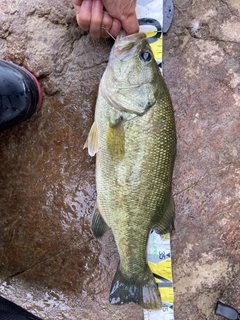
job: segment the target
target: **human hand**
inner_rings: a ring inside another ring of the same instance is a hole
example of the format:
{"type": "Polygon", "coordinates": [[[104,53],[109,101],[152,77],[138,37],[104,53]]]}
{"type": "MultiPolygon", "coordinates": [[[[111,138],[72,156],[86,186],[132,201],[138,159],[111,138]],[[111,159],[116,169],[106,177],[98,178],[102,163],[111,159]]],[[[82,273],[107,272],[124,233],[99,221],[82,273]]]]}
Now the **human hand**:
{"type": "Polygon", "coordinates": [[[77,22],[81,29],[85,31],[89,31],[90,35],[94,38],[100,38],[98,37],[108,38],[109,36],[106,31],[102,27],[103,24],[105,28],[110,34],[112,34],[115,38],[119,32],[123,28],[129,34],[135,33],[139,31],[139,27],[137,19],[135,10],[136,6],[136,0],[72,0],[76,11],[76,16],[77,22]]]}

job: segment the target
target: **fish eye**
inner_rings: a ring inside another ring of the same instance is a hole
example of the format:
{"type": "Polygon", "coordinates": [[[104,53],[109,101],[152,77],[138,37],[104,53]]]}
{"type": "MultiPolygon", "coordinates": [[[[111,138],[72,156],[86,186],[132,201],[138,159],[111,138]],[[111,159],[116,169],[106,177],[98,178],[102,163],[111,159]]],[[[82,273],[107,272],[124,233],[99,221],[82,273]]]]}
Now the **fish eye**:
{"type": "Polygon", "coordinates": [[[152,59],[152,55],[149,51],[145,51],[141,53],[140,57],[143,61],[148,62],[152,59]]]}

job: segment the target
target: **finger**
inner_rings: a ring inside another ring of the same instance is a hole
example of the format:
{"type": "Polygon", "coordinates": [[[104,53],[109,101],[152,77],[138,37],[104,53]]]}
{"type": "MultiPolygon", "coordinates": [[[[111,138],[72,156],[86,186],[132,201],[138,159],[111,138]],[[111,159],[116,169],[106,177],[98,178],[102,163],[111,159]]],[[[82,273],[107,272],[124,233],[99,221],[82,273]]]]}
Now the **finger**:
{"type": "MultiPolygon", "coordinates": [[[[106,0],[102,0],[104,6],[109,14],[113,18],[117,19],[121,24],[122,27],[126,30],[127,34],[137,33],[139,30],[139,26],[135,10],[136,8],[136,0],[106,0]]],[[[119,23],[118,25],[115,21],[115,27],[117,32],[119,32],[119,23]]]]}
{"type": "Polygon", "coordinates": [[[102,27],[103,13],[103,8],[102,1],[100,0],[96,0],[92,2],[92,10],[90,27],[89,31],[92,37],[95,38],[99,38],[101,34],[102,30],[101,31],[102,27]]]}
{"type": "Polygon", "coordinates": [[[77,22],[81,29],[85,31],[88,31],[90,26],[91,16],[92,2],[88,0],[83,0],[81,6],[77,8],[77,12],[76,16],[77,22]]]}
{"type": "Polygon", "coordinates": [[[106,29],[109,33],[110,28],[111,29],[113,21],[112,17],[105,11],[103,11],[103,15],[101,30],[101,37],[106,39],[110,37],[108,33],[107,34],[106,29]],[[103,25],[104,27],[103,29],[102,27],[103,25]]]}
{"type": "Polygon", "coordinates": [[[84,0],[72,0],[73,5],[76,6],[81,6],[83,1],[84,0]]]}
{"type": "Polygon", "coordinates": [[[119,20],[115,19],[113,19],[112,25],[109,31],[112,35],[116,38],[122,28],[121,22],[119,20]]]}
{"type": "Polygon", "coordinates": [[[133,13],[125,18],[125,17],[123,18],[121,22],[122,22],[122,26],[125,30],[128,35],[131,34],[138,33],[139,31],[139,26],[136,14],[136,12],[133,12],[133,13]]]}

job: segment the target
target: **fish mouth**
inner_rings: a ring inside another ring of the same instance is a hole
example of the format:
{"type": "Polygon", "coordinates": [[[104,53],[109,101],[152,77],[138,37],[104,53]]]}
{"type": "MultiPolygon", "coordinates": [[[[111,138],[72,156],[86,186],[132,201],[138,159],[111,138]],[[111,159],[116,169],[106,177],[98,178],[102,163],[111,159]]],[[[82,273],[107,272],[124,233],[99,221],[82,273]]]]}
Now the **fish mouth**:
{"type": "Polygon", "coordinates": [[[144,33],[137,33],[129,35],[127,35],[125,30],[121,30],[116,38],[116,40],[115,44],[121,41],[122,43],[122,41],[127,42],[138,42],[146,38],[146,34],[144,33]]]}
{"type": "Polygon", "coordinates": [[[138,44],[138,43],[142,42],[146,37],[145,33],[139,33],[128,35],[126,35],[126,31],[125,30],[121,30],[116,39],[113,49],[114,53],[114,56],[118,58],[120,60],[126,59],[130,53],[131,56],[136,49],[138,44]]]}

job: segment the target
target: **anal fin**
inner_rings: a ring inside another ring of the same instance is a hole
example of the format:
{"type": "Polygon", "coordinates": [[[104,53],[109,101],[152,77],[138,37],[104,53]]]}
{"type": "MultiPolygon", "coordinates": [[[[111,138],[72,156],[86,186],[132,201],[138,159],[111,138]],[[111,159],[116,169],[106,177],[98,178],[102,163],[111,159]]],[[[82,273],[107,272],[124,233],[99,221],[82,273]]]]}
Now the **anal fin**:
{"type": "Polygon", "coordinates": [[[105,232],[109,230],[109,228],[107,224],[103,218],[102,217],[97,207],[96,207],[94,212],[94,216],[93,216],[91,228],[93,233],[96,238],[99,238],[103,236],[105,232]]]}

